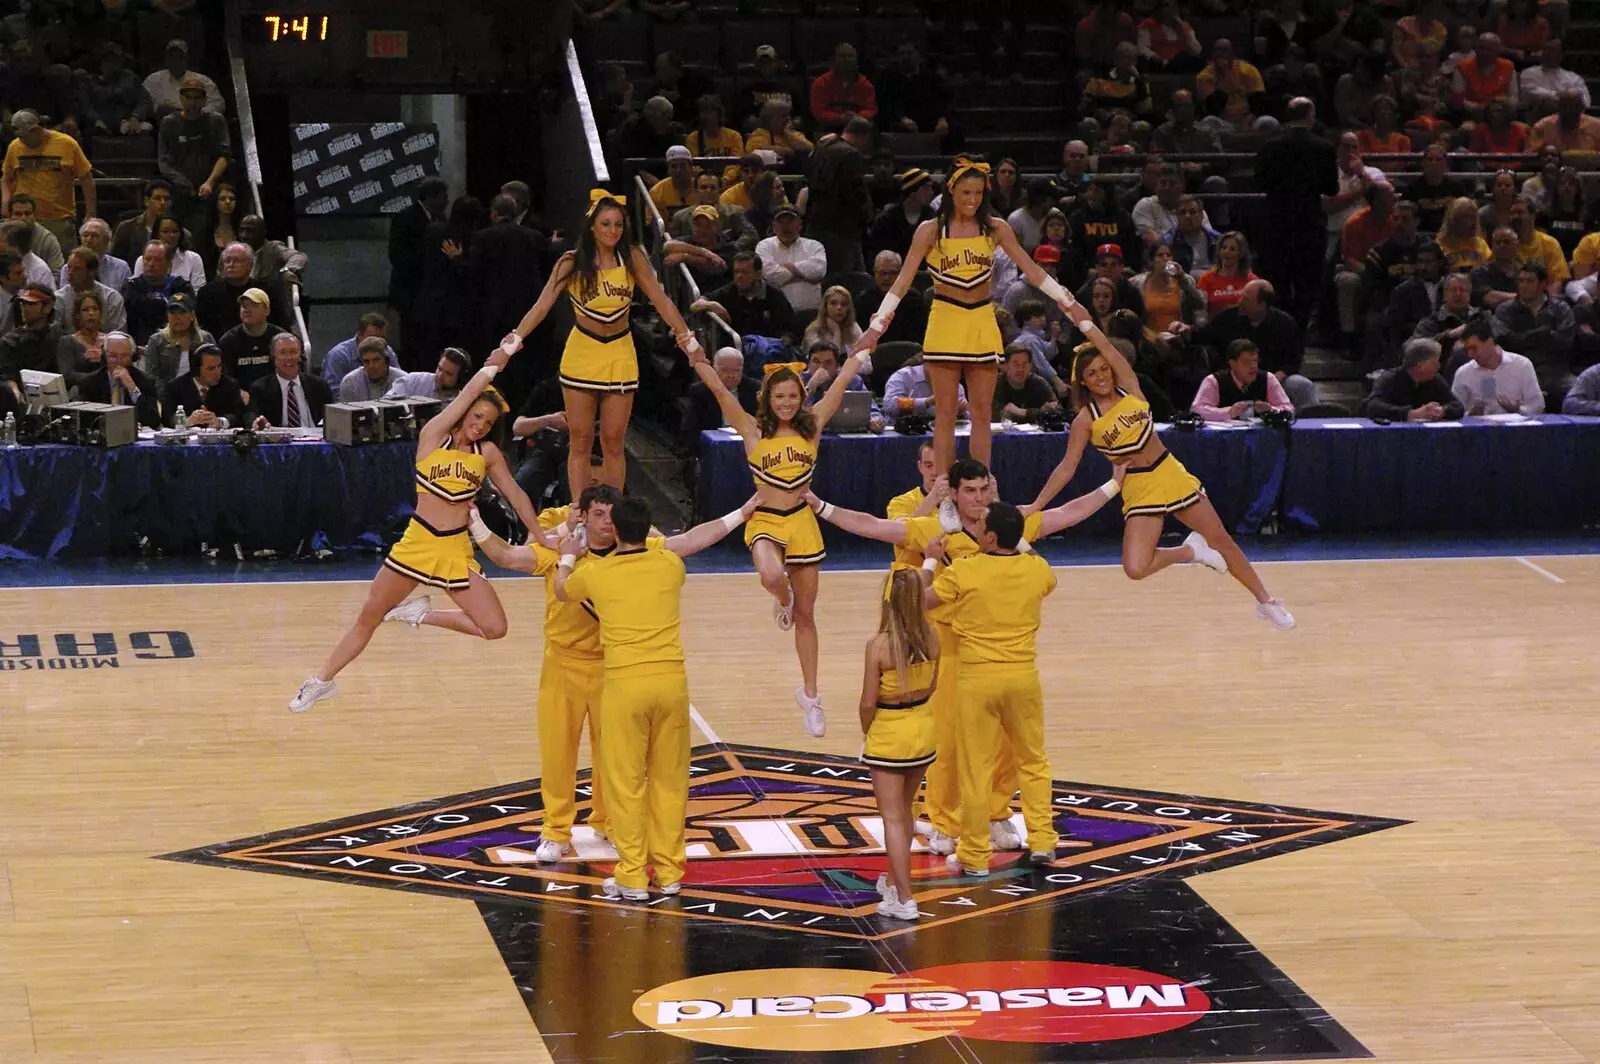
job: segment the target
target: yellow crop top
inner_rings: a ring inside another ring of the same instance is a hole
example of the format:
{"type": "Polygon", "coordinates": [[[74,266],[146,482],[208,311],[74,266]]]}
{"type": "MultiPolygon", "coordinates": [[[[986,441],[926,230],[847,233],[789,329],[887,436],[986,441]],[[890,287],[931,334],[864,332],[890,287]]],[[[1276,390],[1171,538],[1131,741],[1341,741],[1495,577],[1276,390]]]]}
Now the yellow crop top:
{"type": "Polygon", "coordinates": [[[486,477],[486,463],[475,441],[470,452],[456,450],[447,446],[440,447],[418,461],[415,468],[415,478],[420,492],[425,491],[449,502],[458,503],[473,499],[486,477]]]}
{"type": "Polygon", "coordinates": [[[758,486],[765,484],[788,491],[802,491],[810,484],[817,457],[817,443],[799,436],[778,436],[761,439],[747,454],[748,465],[758,486]]]}
{"type": "Polygon", "coordinates": [[[885,669],[880,672],[879,690],[877,698],[877,709],[907,709],[921,706],[929,700],[936,679],[938,663],[936,659],[908,664],[904,683],[897,669],[885,669]]]}
{"type": "Polygon", "coordinates": [[[940,236],[929,250],[925,262],[935,283],[969,291],[978,289],[988,284],[993,272],[995,243],[989,235],[960,238],[940,236]]]}
{"type": "Polygon", "coordinates": [[[612,325],[627,318],[633,299],[634,281],[627,268],[620,265],[613,268],[599,271],[596,292],[593,298],[585,302],[580,294],[580,280],[575,272],[568,281],[566,290],[578,320],[603,325],[612,325]]]}
{"type": "Polygon", "coordinates": [[[1092,398],[1089,402],[1090,410],[1094,418],[1090,428],[1090,444],[1108,458],[1135,454],[1143,448],[1151,437],[1154,427],[1150,406],[1144,399],[1118,388],[1118,401],[1102,413],[1092,398]]]}

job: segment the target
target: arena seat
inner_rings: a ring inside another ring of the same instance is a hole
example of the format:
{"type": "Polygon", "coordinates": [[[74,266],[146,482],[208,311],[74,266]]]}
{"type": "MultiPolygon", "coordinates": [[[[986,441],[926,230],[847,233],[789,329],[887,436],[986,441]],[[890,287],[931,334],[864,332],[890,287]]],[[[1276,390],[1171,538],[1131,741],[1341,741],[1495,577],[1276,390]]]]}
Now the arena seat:
{"type": "Polygon", "coordinates": [[[723,22],[719,31],[722,61],[726,69],[743,68],[753,62],[756,49],[762,45],[772,45],[780,62],[792,64],[794,56],[791,24],[786,20],[760,19],[756,20],[735,20],[723,22]]]}
{"type": "Polygon", "coordinates": [[[668,51],[675,52],[685,65],[715,68],[721,65],[719,36],[708,24],[698,23],[657,23],[653,28],[653,51],[657,54],[668,51]]]}
{"type": "Polygon", "coordinates": [[[872,354],[872,372],[869,384],[874,394],[881,396],[891,375],[913,357],[923,351],[922,346],[914,341],[898,341],[879,344],[872,354]]]}
{"type": "Polygon", "coordinates": [[[859,22],[850,18],[821,19],[823,18],[797,19],[793,27],[794,46],[800,62],[807,72],[814,75],[831,62],[835,48],[842,42],[857,44],[861,41],[859,22]]]}

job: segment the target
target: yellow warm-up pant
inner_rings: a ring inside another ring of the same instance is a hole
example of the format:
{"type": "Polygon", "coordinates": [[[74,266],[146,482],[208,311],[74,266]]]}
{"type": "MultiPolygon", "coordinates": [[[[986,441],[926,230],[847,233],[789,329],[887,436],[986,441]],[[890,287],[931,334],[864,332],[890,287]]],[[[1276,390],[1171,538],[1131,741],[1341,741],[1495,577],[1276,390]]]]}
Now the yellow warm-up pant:
{"type": "Polygon", "coordinates": [[[587,718],[592,758],[596,761],[591,777],[591,808],[587,823],[597,830],[605,831],[607,819],[598,765],[600,742],[599,715],[604,676],[603,658],[572,655],[547,644],[544,655],[538,697],[538,720],[541,755],[541,787],[544,805],[542,838],[558,842],[569,842],[576,813],[576,775],[580,739],[587,718]]]}
{"type": "Polygon", "coordinates": [[[685,862],[685,825],[690,763],[689,696],[686,673],[681,663],[632,666],[605,670],[600,715],[603,736],[598,757],[608,808],[610,835],[619,857],[613,875],[622,888],[647,888],[647,866],[653,865],[658,887],[682,880],[685,862]]]}
{"type": "Polygon", "coordinates": [[[987,870],[991,853],[987,803],[991,798],[993,774],[988,767],[993,764],[1004,739],[1009,739],[1016,761],[1029,851],[1054,854],[1058,839],[1052,820],[1052,787],[1049,763],[1043,747],[1043,708],[1042,689],[1036,665],[967,664],[963,662],[958,683],[959,717],[963,752],[960,770],[963,817],[956,854],[962,867],[973,870],[987,870]]]}
{"type": "MultiPolygon", "coordinates": [[[[922,813],[934,829],[952,837],[962,834],[962,790],[960,768],[966,755],[962,748],[958,709],[959,655],[960,639],[950,625],[935,622],[934,627],[940,642],[941,654],[935,688],[931,699],[936,731],[936,759],[927,769],[922,813]]],[[[1009,741],[1002,739],[995,755],[984,762],[993,766],[989,797],[981,806],[989,820],[1010,819],[1011,799],[1017,788],[1017,769],[1009,741]]],[[[987,840],[989,828],[986,822],[983,833],[987,840]]]]}

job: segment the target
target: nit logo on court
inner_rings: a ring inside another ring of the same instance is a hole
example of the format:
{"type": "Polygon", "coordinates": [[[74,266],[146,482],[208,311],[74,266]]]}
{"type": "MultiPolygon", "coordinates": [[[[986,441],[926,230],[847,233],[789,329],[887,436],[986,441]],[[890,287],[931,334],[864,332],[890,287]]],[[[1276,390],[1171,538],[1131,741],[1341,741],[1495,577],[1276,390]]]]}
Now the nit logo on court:
{"type": "MultiPolygon", "coordinates": [[[[477,902],[542,1032],[595,1026],[596,1010],[616,1017],[589,1046],[579,1032],[548,1043],[554,1059],[566,1061],[658,1059],[639,1039],[684,1039],[782,1054],[853,1049],[864,1059],[941,1060],[936,1048],[951,1039],[1033,1042],[1034,1060],[1230,1058],[1272,1049],[1275,1056],[1362,1056],[1365,1051],[1183,883],[1188,876],[1393,827],[1397,821],[1056,781],[1053,798],[1060,841],[1054,866],[1039,870],[998,852],[985,879],[952,876],[941,858],[919,850],[912,863],[921,920],[911,926],[875,916],[884,840],[868,774],[855,761],[764,748],[717,745],[694,750],[687,829],[689,863],[681,895],[631,903],[606,899],[600,887],[616,857],[608,842],[581,824],[573,832],[574,857],[553,866],[535,863],[543,806],[538,781],[529,781],[171,854],[166,859],[453,896],[477,902]],[[600,944],[594,972],[550,966],[547,953],[575,935],[600,944]]],[[[586,815],[589,784],[579,780],[579,817],[586,815]]]]}

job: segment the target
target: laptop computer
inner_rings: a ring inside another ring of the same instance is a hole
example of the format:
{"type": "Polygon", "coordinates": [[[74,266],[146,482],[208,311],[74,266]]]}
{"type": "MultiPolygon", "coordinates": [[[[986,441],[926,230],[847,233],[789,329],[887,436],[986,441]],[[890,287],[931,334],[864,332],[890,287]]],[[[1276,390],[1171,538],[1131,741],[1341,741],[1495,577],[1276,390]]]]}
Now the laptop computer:
{"type": "Polygon", "coordinates": [[[837,433],[864,433],[869,431],[872,411],[873,395],[867,391],[845,391],[841,406],[828,423],[827,431],[837,433]]]}

